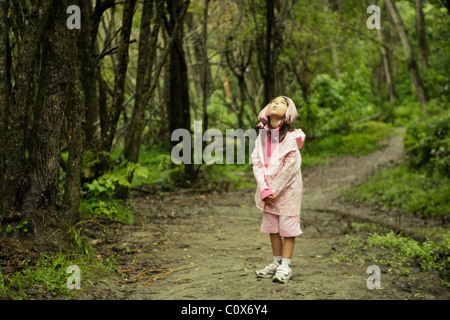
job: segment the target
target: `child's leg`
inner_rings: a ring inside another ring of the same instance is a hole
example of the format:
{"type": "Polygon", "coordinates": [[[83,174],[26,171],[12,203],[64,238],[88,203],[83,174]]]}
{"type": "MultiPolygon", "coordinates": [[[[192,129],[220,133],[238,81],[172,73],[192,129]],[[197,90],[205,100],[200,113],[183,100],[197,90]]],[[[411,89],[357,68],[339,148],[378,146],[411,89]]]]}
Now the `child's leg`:
{"type": "Polygon", "coordinates": [[[283,252],[283,246],[282,237],[278,234],[280,233],[270,233],[270,237],[273,254],[275,256],[282,256],[283,252]]]}
{"type": "Polygon", "coordinates": [[[284,239],[282,247],[282,257],[287,259],[291,259],[293,254],[293,252],[295,245],[295,237],[284,237],[284,239]]]}

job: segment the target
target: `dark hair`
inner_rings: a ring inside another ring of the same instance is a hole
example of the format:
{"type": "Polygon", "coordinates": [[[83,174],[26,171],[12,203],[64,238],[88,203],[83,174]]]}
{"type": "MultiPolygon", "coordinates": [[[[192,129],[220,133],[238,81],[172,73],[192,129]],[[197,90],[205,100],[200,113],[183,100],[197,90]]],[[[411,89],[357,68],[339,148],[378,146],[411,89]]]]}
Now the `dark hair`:
{"type": "MultiPolygon", "coordinates": [[[[282,142],[284,139],[288,131],[290,132],[295,131],[295,129],[291,124],[287,124],[287,123],[283,121],[283,123],[281,127],[280,126],[279,137],[279,142],[282,142]]],[[[270,133],[272,129],[277,129],[271,127],[270,116],[268,116],[268,126],[269,130],[268,134],[270,135],[270,133]]]]}
{"type": "MultiPolygon", "coordinates": [[[[279,134],[279,142],[282,142],[284,139],[288,131],[291,132],[297,130],[291,125],[293,124],[287,124],[287,123],[283,121],[283,123],[280,129],[279,134]]],[[[268,131],[269,137],[272,129],[277,129],[271,127],[270,118],[270,116],[267,116],[267,122],[269,130],[268,131]]],[[[272,99],[271,99],[269,103],[270,103],[275,99],[279,97],[282,97],[285,101],[287,106],[289,106],[289,101],[283,96],[277,96],[272,99]]],[[[262,139],[263,146],[265,143],[265,139],[262,139]]]]}

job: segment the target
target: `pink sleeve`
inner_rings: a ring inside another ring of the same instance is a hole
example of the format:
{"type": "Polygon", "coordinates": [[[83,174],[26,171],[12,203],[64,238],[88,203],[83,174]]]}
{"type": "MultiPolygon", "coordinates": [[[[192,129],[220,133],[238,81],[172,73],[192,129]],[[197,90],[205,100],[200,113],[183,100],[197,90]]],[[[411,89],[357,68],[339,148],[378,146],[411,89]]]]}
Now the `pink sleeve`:
{"type": "Polygon", "coordinates": [[[303,147],[303,144],[305,140],[305,136],[304,132],[300,129],[296,129],[296,130],[290,133],[293,137],[294,136],[297,142],[297,148],[300,149],[303,147]]]}
{"type": "MultiPolygon", "coordinates": [[[[259,158],[258,154],[259,152],[259,145],[258,140],[252,153],[251,158],[253,165],[253,170],[258,188],[260,189],[258,190],[263,190],[268,188],[268,186],[265,180],[264,167],[263,169],[264,165],[259,158]]],[[[260,138],[258,134],[258,139],[260,138]]]]}
{"type": "Polygon", "coordinates": [[[261,193],[261,199],[264,200],[264,199],[274,193],[272,191],[269,187],[268,189],[263,190],[261,193]]]}
{"type": "Polygon", "coordinates": [[[271,183],[271,185],[273,188],[273,192],[276,196],[294,181],[296,174],[300,168],[301,164],[300,151],[296,150],[291,151],[285,156],[283,166],[279,173],[271,183]]]}

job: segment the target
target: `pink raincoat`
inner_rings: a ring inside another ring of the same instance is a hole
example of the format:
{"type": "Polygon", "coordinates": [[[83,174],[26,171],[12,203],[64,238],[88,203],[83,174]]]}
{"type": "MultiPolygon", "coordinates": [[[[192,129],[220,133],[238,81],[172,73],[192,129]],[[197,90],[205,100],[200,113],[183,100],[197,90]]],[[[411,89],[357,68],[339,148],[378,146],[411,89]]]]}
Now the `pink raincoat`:
{"type": "Polygon", "coordinates": [[[255,202],[257,207],[266,212],[279,215],[290,216],[300,216],[303,184],[301,169],[301,156],[299,150],[303,145],[305,135],[300,128],[292,132],[287,132],[285,138],[281,143],[277,143],[273,151],[267,149],[268,143],[264,148],[261,141],[261,137],[265,130],[261,130],[255,142],[255,148],[252,153],[251,157],[253,165],[253,170],[257,185],[255,196],[255,202]],[[270,206],[266,205],[262,198],[272,193],[277,197],[276,201],[270,206]],[[269,163],[265,163],[266,158],[264,152],[271,152],[269,163]]]}

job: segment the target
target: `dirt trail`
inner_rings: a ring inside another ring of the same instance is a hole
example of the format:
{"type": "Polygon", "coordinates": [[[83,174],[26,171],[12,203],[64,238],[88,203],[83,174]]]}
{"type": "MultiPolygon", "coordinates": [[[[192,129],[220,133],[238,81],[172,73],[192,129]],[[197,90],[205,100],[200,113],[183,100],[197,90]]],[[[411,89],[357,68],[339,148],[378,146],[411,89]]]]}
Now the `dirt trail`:
{"type": "Polygon", "coordinates": [[[304,191],[301,220],[303,235],[297,238],[292,264],[292,279],[286,285],[274,283],[269,279],[258,279],[253,272],[271,262],[271,250],[269,236],[260,232],[261,212],[254,206],[254,190],[207,194],[171,194],[158,197],[135,197],[134,202],[141,215],[134,226],[122,226],[120,237],[110,244],[112,250],[121,251],[119,263],[122,278],[105,281],[84,293],[83,298],[106,299],[142,299],[155,300],[176,299],[204,300],[227,299],[233,300],[342,299],[449,299],[449,292],[441,287],[436,274],[423,274],[426,280],[401,277],[381,271],[381,290],[368,290],[366,282],[369,275],[365,272],[368,266],[355,263],[339,263],[326,258],[349,245],[344,234],[348,231],[347,221],[323,210],[342,210],[343,204],[337,200],[342,190],[362,181],[366,176],[379,168],[401,158],[403,153],[402,134],[386,141],[389,147],[366,156],[343,158],[332,164],[304,171],[304,191]]]}

